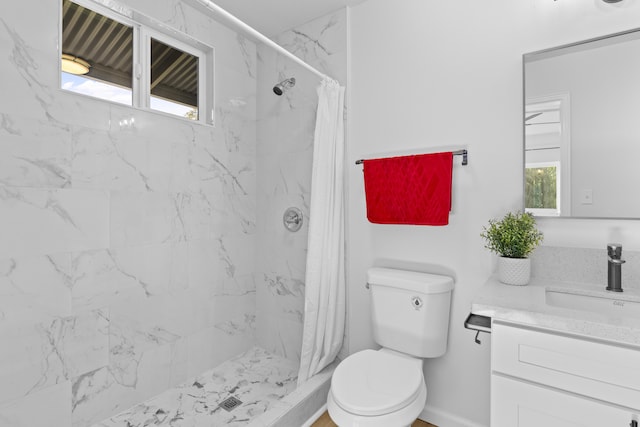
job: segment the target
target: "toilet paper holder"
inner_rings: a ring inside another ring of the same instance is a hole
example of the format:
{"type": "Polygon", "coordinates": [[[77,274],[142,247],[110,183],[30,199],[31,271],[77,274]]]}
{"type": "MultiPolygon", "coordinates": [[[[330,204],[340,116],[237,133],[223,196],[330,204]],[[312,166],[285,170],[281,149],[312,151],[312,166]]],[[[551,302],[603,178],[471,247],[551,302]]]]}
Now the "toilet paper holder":
{"type": "Polygon", "coordinates": [[[470,313],[467,317],[464,323],[464,326],[466,329],[475,330],[476,334],[474,339],[475,343],[480,345],[479,334],[482,332],[491,333],[491,317],[470,313]]]}

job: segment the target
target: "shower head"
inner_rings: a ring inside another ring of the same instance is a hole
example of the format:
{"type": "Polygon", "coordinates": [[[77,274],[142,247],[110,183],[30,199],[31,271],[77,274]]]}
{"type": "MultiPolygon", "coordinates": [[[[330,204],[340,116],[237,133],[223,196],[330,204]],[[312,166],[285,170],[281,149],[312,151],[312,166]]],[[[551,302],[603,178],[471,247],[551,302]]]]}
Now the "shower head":
{"type": "Polygon", "coordinates": [[[280,96],[287,90],[295,86],[296,80],[294,77],[284,80],[273,87],[273,91],[276,95],[280,96]]]}

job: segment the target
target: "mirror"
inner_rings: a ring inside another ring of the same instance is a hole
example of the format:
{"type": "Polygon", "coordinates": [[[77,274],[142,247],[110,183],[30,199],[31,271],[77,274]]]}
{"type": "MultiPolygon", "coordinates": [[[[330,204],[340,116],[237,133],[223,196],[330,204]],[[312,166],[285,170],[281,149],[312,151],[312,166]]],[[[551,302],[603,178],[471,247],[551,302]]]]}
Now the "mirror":
{"type": "Polygon", "coordinates": [[[585,218],[640,218],[640,78],[640,30],[636,30],[524,55],[524,133],[525,165],[524,169],[525,209],[537,216],[585,218]]]}

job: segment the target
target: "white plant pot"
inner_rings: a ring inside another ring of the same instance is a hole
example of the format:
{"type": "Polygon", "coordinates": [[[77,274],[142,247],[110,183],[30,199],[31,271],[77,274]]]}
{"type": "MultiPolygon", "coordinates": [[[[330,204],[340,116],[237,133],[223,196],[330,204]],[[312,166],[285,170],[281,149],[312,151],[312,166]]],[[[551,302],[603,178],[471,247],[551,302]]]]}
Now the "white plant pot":
{"type": "Polygon", "coordinates": [[[500,257],[498,260],[498,278],[500,282],[511,285],[518,285],[520,286],[529,284],[530,278],[530,258],[514,258],[500,257]]]}

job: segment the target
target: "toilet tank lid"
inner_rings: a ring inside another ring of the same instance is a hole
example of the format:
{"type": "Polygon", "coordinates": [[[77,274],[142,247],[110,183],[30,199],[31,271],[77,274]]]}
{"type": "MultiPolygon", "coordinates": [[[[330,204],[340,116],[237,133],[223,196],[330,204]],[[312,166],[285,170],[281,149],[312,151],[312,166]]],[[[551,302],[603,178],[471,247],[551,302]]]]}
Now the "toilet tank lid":
{"type": "Polygon", "coordinates": [[[385,286],[428,294],[435,293],[442,293],[451,291],[454,286],[454,282],[452,278],[448,276],[413,271],[376,267],[370,268],[367,272],[367,283],[370,285],[376,285],[385,286]]]}

